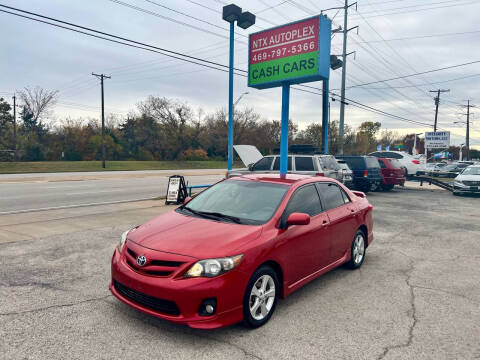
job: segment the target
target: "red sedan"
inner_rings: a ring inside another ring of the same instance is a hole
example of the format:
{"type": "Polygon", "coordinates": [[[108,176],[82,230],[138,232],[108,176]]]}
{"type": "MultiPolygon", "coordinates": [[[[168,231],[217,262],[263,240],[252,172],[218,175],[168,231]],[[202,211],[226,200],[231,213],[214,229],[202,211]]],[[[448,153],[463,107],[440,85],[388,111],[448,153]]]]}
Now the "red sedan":
{"type": "Polygon", "coordinates": [[[112,277],[110,290],[118,299],[132,307],[150,315],[198,328],[208,329],[221,327],[244,320],[245,324],[254,328],[264,324],[272,317],[278,298],[283,298],[317,277],[343,264],[353,269],[359,268],[364,261],[366,249],[373,239],[372,207],[362,192],[353,192],[333,179],[290,174],[283,178],[276,174],[256,174],[226,179],[209,188],[179,207],[125,233],[114,252],[111,265],[112,277]]]}
{"type": "Polygon", "coordinates": [[[386,158],[377,158],[381,168],[382,182],[381,188],[388,191],[393,189],[395,185],[403,186],[406,180],[405,171],[401,164],[398,160],[394,159],[386,158]]]}

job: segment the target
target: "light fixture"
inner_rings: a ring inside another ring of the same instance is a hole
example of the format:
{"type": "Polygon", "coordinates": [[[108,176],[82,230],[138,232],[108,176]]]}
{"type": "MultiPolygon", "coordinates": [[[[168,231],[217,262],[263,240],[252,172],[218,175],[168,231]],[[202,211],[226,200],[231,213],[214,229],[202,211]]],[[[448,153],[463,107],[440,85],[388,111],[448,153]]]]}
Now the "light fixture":
{"type": "Polygon", "coordinates": [[[223,9],[222,18],[226,21],[231,23],[237,20],[241,17],[242,13],[242,9],[238,6],[234,4],[230,4],[223,7],[223,9]]]}
{"type": "Polygon", "coordinates": [[[238,19],[237,24],[237,25],[243,29],[246,29],[255,24],[255,15],[247,11],[248,12],[243,12],[238,19]]]}

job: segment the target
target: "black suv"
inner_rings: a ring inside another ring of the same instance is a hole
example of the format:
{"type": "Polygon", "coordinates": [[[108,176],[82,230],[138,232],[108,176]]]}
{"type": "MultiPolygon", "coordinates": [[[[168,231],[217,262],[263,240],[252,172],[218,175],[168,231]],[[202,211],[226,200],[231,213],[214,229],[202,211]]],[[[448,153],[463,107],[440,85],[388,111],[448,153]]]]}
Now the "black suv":
{"type": "Polygon", "coordinates": [[[344,159],[353,173],[353,187],[358,190],[365,192],[373,191],[382,184],[381,168],[376,157],[370,156],[337,156],[338,159],[344,159]]]}

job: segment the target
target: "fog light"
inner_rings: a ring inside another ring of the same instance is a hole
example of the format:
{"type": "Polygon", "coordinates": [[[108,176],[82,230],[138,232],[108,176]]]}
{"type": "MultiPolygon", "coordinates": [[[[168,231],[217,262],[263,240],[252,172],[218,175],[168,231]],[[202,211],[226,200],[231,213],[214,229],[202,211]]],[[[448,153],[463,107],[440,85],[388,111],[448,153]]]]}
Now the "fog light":
{"type": "Polygon", "coordinates": [[[215,314],[216,312],[217,303],[216,298],[210,298],[203,300],[202,303],[201,302],[198,312],[200,316],[210,316],[215,314]]]}

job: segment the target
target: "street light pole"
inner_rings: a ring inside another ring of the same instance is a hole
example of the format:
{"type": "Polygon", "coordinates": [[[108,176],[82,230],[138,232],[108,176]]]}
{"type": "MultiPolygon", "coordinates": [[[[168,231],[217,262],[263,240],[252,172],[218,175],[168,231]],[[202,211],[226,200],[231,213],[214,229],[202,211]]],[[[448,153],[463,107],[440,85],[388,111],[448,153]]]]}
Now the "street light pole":
{"type": "Polygon", "coordinates": [[[228,171],[232,170],[233,162],[233,113],[234,109],[233,98],[233,82],[234,60],[234,27],[235,21],[237,21],[237,25],[243,29],[246,29],[255,23],[255,16],[249,12],[242,12],[241,8],[234,4],[223,6],[222,19],[230,23],[230,33],[229,56],[229,86],[228,109],[228,125],[227,148],[227,161],[228,171]]]}
{"type": "Polygon", "coordinates": [[[233,77],[234,55],[234,23],[233,20],[230,24],[230,36],[229,59],[229,95],[228,130],[228,171],[232,170],[233,164],[233,102],[233,77]]]}

